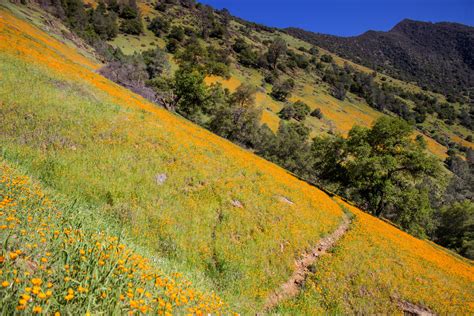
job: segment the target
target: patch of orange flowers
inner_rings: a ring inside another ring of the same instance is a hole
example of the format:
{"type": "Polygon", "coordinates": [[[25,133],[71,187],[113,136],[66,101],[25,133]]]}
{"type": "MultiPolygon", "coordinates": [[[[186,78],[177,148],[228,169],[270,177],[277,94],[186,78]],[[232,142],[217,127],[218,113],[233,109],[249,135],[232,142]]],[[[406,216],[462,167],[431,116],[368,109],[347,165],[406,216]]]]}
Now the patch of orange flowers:
{"type": "Polygon", "coordinates": [[[226,304],[214,293],[204,293],[197,290],[178,273],[167,275],[160,271],[145,258],[127,247],[118,237],[88,228],[84,218],[77,215],[77,209],[57,209],[36,184],[32,184],[27,177],[17,175],[15,171],[0,160],[0,242],[2,246],[0,253],[0,311],[4,314],[12,314],[17,312],[53,314],[108,313],[152,313],[160,315],[168,315],[173,313],[198,315],[228,312],[226,304]]]}
{"type": "Polygon", "coordinates": [[[379,219],[374,217],[339,199],[342,205],[355,215],[351,229],[339,242],[335,252],[329,256],[322,257],[315,268],[315,273],[307,283],[305,294],[285,305],[286,311],[299,311],[309,308],[311,313],[327,309],[341,313],[374,314],[391,314],[401,312],[397,303],[401,300],[424,306],[441,315],[472,315],[474,311],[474,266],[472,261],[460,257],[430,242],[416,238],[379,219]],[[314,304],[308,306],[308,300],[314,304]]]}

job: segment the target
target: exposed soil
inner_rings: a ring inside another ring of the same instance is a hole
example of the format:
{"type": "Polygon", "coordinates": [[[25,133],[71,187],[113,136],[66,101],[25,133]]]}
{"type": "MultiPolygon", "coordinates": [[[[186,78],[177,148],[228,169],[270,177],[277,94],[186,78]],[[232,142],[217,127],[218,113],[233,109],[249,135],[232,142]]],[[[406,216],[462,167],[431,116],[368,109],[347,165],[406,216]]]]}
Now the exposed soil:
{"type": "Polygon", "coordinates": [[[319,257],[327,253],[347,231],[349,229],[350,221],[348,216],[344,215],[343,221],[336,230],[329,235],[322,239],[320,241],[310,252],[306,252],[302,257],[295,262],[296,267],[294,272],[290,279],[286,282],[278,289],[267,298],[264,307],[264,311],[269,311],[283,301],[295,296],[298,294],[307,276],[310,272],[309,267],[318,260],[319,257]]]}
{"type": "Polygon", "coordinates": [[[423,306],[411,303],[411,302],[400,300],[398,300],[398,304],[399,308],[403,311],[404,315],[409,316],[413,315],[422,316],[432,316],[437,314],[433,312],[427,308],[423,306]]]}

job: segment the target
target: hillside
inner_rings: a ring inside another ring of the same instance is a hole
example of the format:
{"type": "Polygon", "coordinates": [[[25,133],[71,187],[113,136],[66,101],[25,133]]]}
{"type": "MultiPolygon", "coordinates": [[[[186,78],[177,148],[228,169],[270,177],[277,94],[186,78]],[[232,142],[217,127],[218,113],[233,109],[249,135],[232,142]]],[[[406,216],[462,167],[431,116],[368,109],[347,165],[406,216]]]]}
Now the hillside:
{"type": "MultiPolygon", "coordinates": [[[[261,311],[267,301],[294,273],[296,260],[308,253],[349,218],[353,217],[349,230],[327,254],[314,262],[315,269],[306,267],[305,276],[314,287],[298,286],[297,301],[283,302],[273,310],[308,314],[327,311],[372,313],[411,311],[399,302],[417,304],[439,313],[474,313],[474,271],[472,262],[429,242],[415,238],[293,176],[287,171],[112,82],[97,73],[102,64],[90,54],[88,47],[76,47],[77,41],[67,41],[61,35],[46,33],[43,17],[33,7],[0,6],[0,103],[1,191],[2,203],[1,222],[2,312],[7,313],[26,301],[25,311],[49,314],[59,310],[64,314],[89,311],[93,313],[154,312],[158,309],[179,314],[185,311],[194,314],[213,312],[227,314],[232,310],[246,315],[261,311]],[[110,276],[122,259],[114,247],[119,237],[130,252],[132,274],[117,280],[110,276]],[[98,237],[107,252],[89,257],[82,266],[81,249],[97,247],[98,237]],[[165,280],[157,292],[148,272],[143,274],[134,264],[165,280]],[[47,204],[38,185],[31,184],[21,174],[34,178],[53,198],[47,204]],[[43,300],[41,293],[49,283],[53,284],[55,300],[43,300]],[[65,267],[68,259],[77,261],[77,268],[65,267]],[[54,219],[48,224],[40,214],[46,214],[54,219]],[[59,230],[62,238],[54,242],[55,230],[59,230]],[[69,270],[73,272],[72,280],[63,278],[69,270]],[[181,275],[194,281],[193,285],[181,280],[181,275]],[[92,284],[87,273],[95,276],[92,284]]],[[[239,77],[235,72],[226,82],[232,86],[239,77]]],[[[207,80],[222,80],[209,76],[207,80]]],[[[270,98],[262,93],[259,98],[270,98]]]]}
{"type": "MultiPolygon", "coordinates": [[[[430,151],[442,159],[446,159],[448,148],[464,150],[474,147],[469,137],[472,133],[471,121],[464,113],[471,110],[467,103],[446,103],[446,98],[440,94],[422,90],[420,86],[393,78],[386,74],[377,74],[373,82],[385,91],[394,90],[394,97],[403,102],[390,106],[386,96],[373,96],[382,99],[371,104],[362,94],[352,91],[345,78],[339,78],[334,81],[325,79],[341,69],[332,70],[334,64],[344,69],[346,63],[355,69],[349,71],[349,76],[358,73],[369,74],[375,69],[365,67],[327,51],[323,45],[318,45],[316,56],[309,52],[315,43],[288,36],[285,32],[250,23],[231,16],[232,21],[228,28],[228,35],[221,38],[208,37],[204,41],[212,47],[218,47],[227,53],[229,72],[222,76],[230,76],[230,79],[212,77],[209,82],[221,82],[224,86],[234,91],[241,83],[249,83],[258,88],[256,94],[257,104],[263,111],[261,120],[276,132],[281,121],[279,113],[285,104],[299,100],[304,102],[313,110],[320,109],[323,114],[323,119],[308,116],[305,121],[306,125],[311,128],[313,136],[323,133],[340,133],[345,134],[355,125],[370,126],[381,114],[396,115],[413,122],[420,133],[424,135],[430,151]],[[277,38],[282,38],[288,46],[288,57],[280,62],[281,73],[277,82],[269,83],[265,79],[275,71],[260,66],[250,65],[242,61],[244,57],[233,50],[233,42],[242,38],[254,52],[258,58],[262,58],[269,44],[277,38]],[[295,85],[289,100],[275,100],[271,94],[275,84],[288,78],[294,79],[295,85]],[[342,83],[345,88],[345,95],[342,99],[334,96],[334,90],[342,83]],[[435,104],[418,99],[418,93],[434,99],[435,104]],[[324,55],[331,57],[332,61],[324,62],[324,55]],[[467,120],[461,124],[461,117],[467,120]]],[[[204,6],[196,8],[180,5],[172,5],[164,12],[155,9],[152,2],[141,1],[139,6],[146,21],[161,19],[173,21],[172,25],[185,25],[193,29],[196,34],[200,33],[201,18],[202,12],[210,11],[204,6]]],[[[120,34],[110,43],[128,54],[149,49],[157,45],[165,49],[168,38],[164,32],[158,37],[145,28],[144,34],[133,36],[120,34]]],[[[213,12],[216,20],[225,18],[220,11],[213,12]]],[[[171,58],[171,69],[175,67],[171,58]]]]}
{"type": "Polygon", "coordinates": [[[417,82],[420,86],[449,95],[453,98],[465,97],[469,98],[474,82],[474,27],[453,23],[433,23],[408,20],[403,20],[387,32],[369,31],[358,36],[350,37],[340,37],[313,33],[293,28],[286,29],[288,33],[329,50],[353,61],[406,81],[417,82]]]}
{"type": "MultiPolygon", "coordinates": [[[[176,267],[162,259],[158,265],[154,257],[139,247],[129,248],[132,242],[124,239],[119,228],[112,223],[103,220],[98,212],[82,208],[62,198],[51,196],[50,192],[45,193],[40,185],[24,175],[2,159],[0,163],[0,220],[2,232],[0,236],[3,246],[0,257],[1,277],[1,292],[0,309],[3,314],[25,313],[30,314],[71,314],[107,312],[154,313],[164,314],[188,312],[198,315],[205,313],[230,313],[225,303],[210,290],[202,291],[198,290],[177,271],[169,272],[176,267]]],[[[199,280],[197,286],[204,287],[199,280]]]]}
{"type": "Polygon", "coordinates": [[[96,74],[97,64],[44,33],[2,10],[0,29],[2,86],[0,92],[2,107],[1,147],[3,156],[20,164],[27,172],[58,192],[117,218],[135,240],[156,254],[181,262],[190,269],[199,271],[214,282],[224,298],[239,311],[251,310],[292,271],[294,255],[301,252],[337,226],[344,212],[324,193],[291,176],[284,170],[150,103],[96,74]],[[166,181],[161,185],[158,179],[166,181]]]}

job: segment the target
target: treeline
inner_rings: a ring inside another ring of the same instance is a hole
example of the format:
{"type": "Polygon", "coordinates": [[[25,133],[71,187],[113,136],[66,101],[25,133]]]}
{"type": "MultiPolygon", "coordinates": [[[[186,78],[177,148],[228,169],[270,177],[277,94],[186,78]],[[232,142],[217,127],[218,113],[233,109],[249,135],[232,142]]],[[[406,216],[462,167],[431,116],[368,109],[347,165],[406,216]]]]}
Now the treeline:
{"type": "Polygon", "coordinates": [[[417,82],[423,89],[444,94],[450,102],[473,102],[472,86],[474,82],[472,50],[474,52],[473,28],[465,25],[449,23],[430,23],[404,20],[388,32],[367,32],[359,36],[345,38],[330,35],[318,34],[295,28],[289,28],[285,30],[288,34],[329,50],[347,59],[408,82],[417,82]]]}
{"type": "Polygon", "coordinates": [[[410,92],[384,81],[380,84],[375,81],[376,73],[369,74],[358,71],[346,63],[342,68],[333,63],[319,72],[324,81],[332,86],[332,95],[340,100],[344,100],[348,92],[352,93],[362,98],[372,107],[380,111],[385,112],[389,111],[399,116],[412,124],[422,124],[426,119],[428,114],[435,114],[437,118],[449,125],[460,124],[471,130],[474,130],[474,108],[469,109],[465,107],[459,112],[451,103],[438,101],[438,99],[421,92],[410,92]],[[412,101],[414,105],[412,110],[407,103],[407,100],[412,101]]]}
{"type": "Polygon", "coordinates": [[[114,48],[105,42],[115,38],[120,33],[137,35],[143,33],[143,26],[142,19],[137,5],[136,0],[100,0],[95,8],[91,6],[86,6],[82,0],[32,0],[37,2],[42,8],[60,19],[77,35],[83,39],[90,45],[95,48],[98,53],[107,60],[113,59],[116,52],[114,48]]]}

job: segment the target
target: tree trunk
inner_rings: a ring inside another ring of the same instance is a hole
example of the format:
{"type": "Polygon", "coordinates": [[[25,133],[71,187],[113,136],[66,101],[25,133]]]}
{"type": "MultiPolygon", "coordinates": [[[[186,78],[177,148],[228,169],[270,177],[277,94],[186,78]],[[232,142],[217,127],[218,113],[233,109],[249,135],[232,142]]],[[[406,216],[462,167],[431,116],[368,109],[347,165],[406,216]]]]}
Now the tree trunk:
{"type": "Polygon", "coordinates": [[[382,213],[383,213],[385,204],[384,198],[384,194],[382,191],[382,194],[380,198],[380,200],[377,206],[375,211],[375,215],[378,217],[381,217],[382,213]]]}

